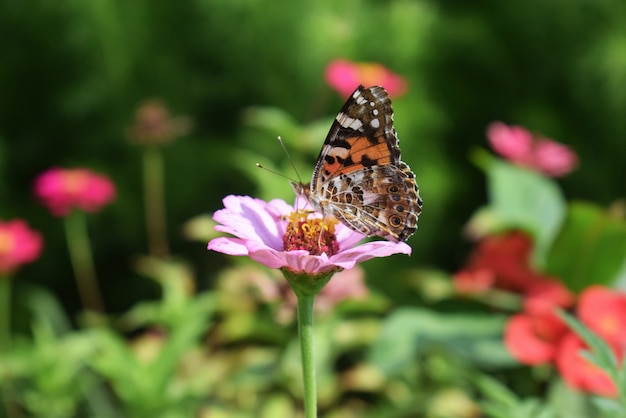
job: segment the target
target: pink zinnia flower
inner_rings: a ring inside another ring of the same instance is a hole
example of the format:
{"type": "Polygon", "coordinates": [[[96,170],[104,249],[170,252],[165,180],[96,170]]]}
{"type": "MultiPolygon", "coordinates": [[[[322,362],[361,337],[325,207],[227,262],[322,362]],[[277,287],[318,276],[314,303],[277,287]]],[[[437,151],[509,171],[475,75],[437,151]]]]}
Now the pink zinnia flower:
{"type": "Polygon", "coordinates": [[[387,241],[373,241],[358,245],[364,236],[331,219],[322,219],[321,215],[295,208],[282,200],[276,199],[269,202],[245,196],[231,196],[226,197],[223,201],[225,208],[216,212],[213,217],[218,224],[216,230],[234,235],[236,237],[222,237],[211,240],[208,245],[208,249],[236,256],[246,256],[268,267],[285,269],[292,273],[305,274],[313,276],[354,267],[358,263],[377,257],[389,256],[396,253],[411,254],[411,249],[407,244],[387,241]]]}
{"type": "Polygon", "coordinates": [[[8,275],[24,264],[32,262],[39,257],[41,250],[43,241],[41,236],[38,232],[31,230],[24,220],[13,220],[6,222],[0,221],[0,275],[8,275]]]}
{"type": "Polygon", "coordinates": [[[578,158],[576,153],[567,146],[546,138],[537,137],[525,128],[518,126],[509,126],[500,122],[494,122],[487,127],[487,136],[491,146],[495,152],[514,163],[534,170],[552,177],[559,177],[567,175],[578,165],[578,158]]]}
{"type": "Polygon", "coordinates": [[[354,91],[356,87],[362,84],[366,86],[379,85],[385,88],[391,97],[396,97],[405,93],[407,89],[407,84],[405,80],[382,65],[377,63],[357,63],[346,60],[334,60],[326,66],[325,74],[325,78],[328,84],[333,88],[343,97],[349,96],[354,91]]]}
{"type": "Polygon", "coordinates": [[[97,174],[85,168],[68,169],[58,168],[52,168],[39,176],[35,182],[35,194],[50,211],[56,216],[66,216],[75,208],[90,212],[96,212],[115,198],[115,187],[111,180],[105,176],[97,174]]]}

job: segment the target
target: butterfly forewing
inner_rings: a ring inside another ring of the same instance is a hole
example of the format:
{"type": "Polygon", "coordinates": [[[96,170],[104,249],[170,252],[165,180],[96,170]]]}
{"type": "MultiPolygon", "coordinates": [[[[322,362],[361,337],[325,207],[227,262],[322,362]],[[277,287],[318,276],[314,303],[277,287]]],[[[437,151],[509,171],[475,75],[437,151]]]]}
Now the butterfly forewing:
{"type": "Polygon", "coordinates": [[[393,112],[390,100],[384,88],[376,86],[367,88],[359,86],[346,102],[337,116],[324,143],[314,170],[310,186],[299,186],[312,206],[327,216],[333,216],[349,227],[368,236],[378,236],[395,241],[404,241],[415,232],[422,204],[414,174],[401,159],[399,143],[393,124],[393,112]]]}

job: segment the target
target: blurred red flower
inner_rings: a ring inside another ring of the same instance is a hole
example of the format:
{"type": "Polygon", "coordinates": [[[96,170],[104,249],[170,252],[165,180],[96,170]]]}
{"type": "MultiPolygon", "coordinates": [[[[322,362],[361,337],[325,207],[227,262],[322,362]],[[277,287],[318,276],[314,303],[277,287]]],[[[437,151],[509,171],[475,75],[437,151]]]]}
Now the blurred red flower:
{"type": "Polygon", "coordinates": [[[494,122],[487,127],[487,136],[490,144],[495,152],[514,163],[534,170],[552,177],[561,177],[570,173],[578,165],[578,158],[575,152],[567,146],[549,139],[535,136],[525,128],[518,126],[510,126],[500,122],[494,122]]]}
{"type": "Polygon", "coordinates": [[[471,271],[467,270],[460,271],[453,275],[453,285],[457,292],[469,295],[476,295],[483,294],[493,287],[495,280],[495,276],[492,270],[488,269],[481,269],[479,268],[471,271]]]}
{"type": "Polygon", "coordinates": [[[579,303],[577,309],[577,315],[581,322],[583,323],[602,338],[610,345],[616,349],[621,350],[626,348],[626,293],[618,292],[600,285],[595,285],[587,288],[581,293],[579,303]]]}
{"type": "MultiPolygon", "coordinates": [[[[622,363],[626,341],[626,294],[598,285],[587,287],[580,295],[577,310],[577,315],[581,322],[606,342],[612,349],[619,362],[622,363]]],[[[603,396],[613,397],[617,396],[617,389],[606,373],[579,354],[583,350],[588,349],[587,344],[572,332],[562,341],[556,360],[557,367],[565,382],[573,388],[603,396]]]]}
{"type": "Polygon", "coordinates": [[[534,313],[553,312],[555,307],[567,309],[573,306],[575,302],[575,296],[564,284],[556,279],[552,279],[546,276],[544,280],[534,282],[526,289],[523,307],[526,312],[534,313]]]}
{"type": "Polygon", "coordinates": [[[521,363],[532,365],[545,363],[555,360],[561,340],[569,331],[567,325],[556,315],[556,308],[569,308],[574,302],[574,296],[563,284],[555,280],[546,280],[535,284],[527,290],[524,301],[524,309],[523,313],[515,315],[508,322],[505,329],[504,342],[510,353],[521,363]]]}
{"type": "Polygon", "coordinates": [[[57,168],[52,168],[42,174],[36,179],[34,188],[35,194],[54,216],[66,216],[75,208],[90,212],[96,212],[115,198],[115,186],[108,177],[93,172],[84,168],[69,169],[57,168]]]}
{"type": "Polygon", "coordinates": [[[529,365],[543,364],[552,361],[556,356],[560,341],[568,332],[568,328],[554,312],[544,311],[532,314],[527,312],[515,315],[510,318],[505,328],[504,337],[504,343],[509,351],[519,362],[529,365]]]}
{"type": "MultiPolygon", "coordinates": [[[[574,389],[607,397],[617,397],[617,390],[615,385],[607,374],[597,366],[581,356],[581,352],[589,348],[585,344],[575,333],[569,333],[561,341],[556,358],[556,365],[565,383],[574,389]]],[[[621,352],[616,352],[621,363],[622,356],[621,352]]]]}
{"type": "Polygon", "coordinates": [[[476,285],[492,282],[492,287],[519,292],[523,292],[537,281],[543,281],[544,277],[532,270],[530,263],[533,241],[528,235],[520,231],[512,231],[499,235],[491,235],[480,240],[462,270],[463,274],[455,280],[456,285],[463,284],[463,280],[467,283],[468,277],[463,275],[471,274],[476,285]]]}
{"type": "Polygon", "coordinates": [[[29,228],[25,221],[19,219],[6,222],[0,221],[0,275],[9,275],[23,264],[32,262],[38,258],[42,249],[43,241],[41,235],[37,232],[29,228]]]}
{"type": "Polygon", "coordinates": [[[325,78],[328,84],[338,92],[343,97],[349,96],[354,91],[356,87],[362,84],[366,86],[379,85],[385,88],[391,97],[396,97],[405,93],[408,87],[405,80],[382,65],[377,63],[359,63],[339,59],[331,62],[327,65],[325,72],[325,78]]]}

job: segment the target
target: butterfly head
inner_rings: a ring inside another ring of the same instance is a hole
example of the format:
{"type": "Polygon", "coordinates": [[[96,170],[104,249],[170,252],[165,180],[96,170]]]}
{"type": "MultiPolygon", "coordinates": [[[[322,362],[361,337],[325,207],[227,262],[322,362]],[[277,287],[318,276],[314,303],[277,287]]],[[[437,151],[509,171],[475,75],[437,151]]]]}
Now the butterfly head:
{"type": "Polygon", "coordinates": [[[310,189],[310,183],[304,184],[301,182],[291,181],[290,183],[296,195],[299,196],[303,197],[308,198],[310,189]]]}

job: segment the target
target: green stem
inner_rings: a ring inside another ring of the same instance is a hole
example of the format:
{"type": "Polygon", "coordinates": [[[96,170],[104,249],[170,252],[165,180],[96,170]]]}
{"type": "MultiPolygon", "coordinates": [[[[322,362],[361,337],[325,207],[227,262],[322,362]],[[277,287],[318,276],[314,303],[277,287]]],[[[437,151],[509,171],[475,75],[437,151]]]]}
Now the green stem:
{"type": "Polygon", "coordinates": [[[316,384],[314,345],[313,310],[315,295],[299,293],[297,297],[298,327],[299,333],[302,363],[304,390],[304,400],[305,418],[317,418],[317,413],[316,384]]]}
{"type": "MultiPolygon", "coordinates": [[[[11,333],[11,289],[12,285],[10,276],[5,275],[0,275],[0,354],[4,355],[8,355],[11,349],[12,334],[11,333]]],[[[16,397],[15,391],[12,385],[10,371],[5,374],[5,379],[1,394],[1,399],[8,418],[21,417],[18,407],[15,401],[16,397]]]]}
{"type": "Polygon", "coordinates": [[[156,147],[145,147],[143,154],[144,198],[146,222],[149,250],[150,255],[155,257],[164,258],[168,256],[169,252],[167,237],[167,229],[164,198],[164,186],[163,182],[164,174],[163,161],[161,149],[156,147]]]}
{"type": "Polygon", "coordinates": [[[96,275],[88,233],[85,213],[75,209],[73,212],[64,218],[65,229],[69,253],[81,302],[84,309],[102,313],[104,310],[96,275]]]}
{"type": "Polygon", "coordinates": [[[11,343],[11,281],[8,276],[0,275],[0,352],[4,353],[9,351],[11,343]]]}

